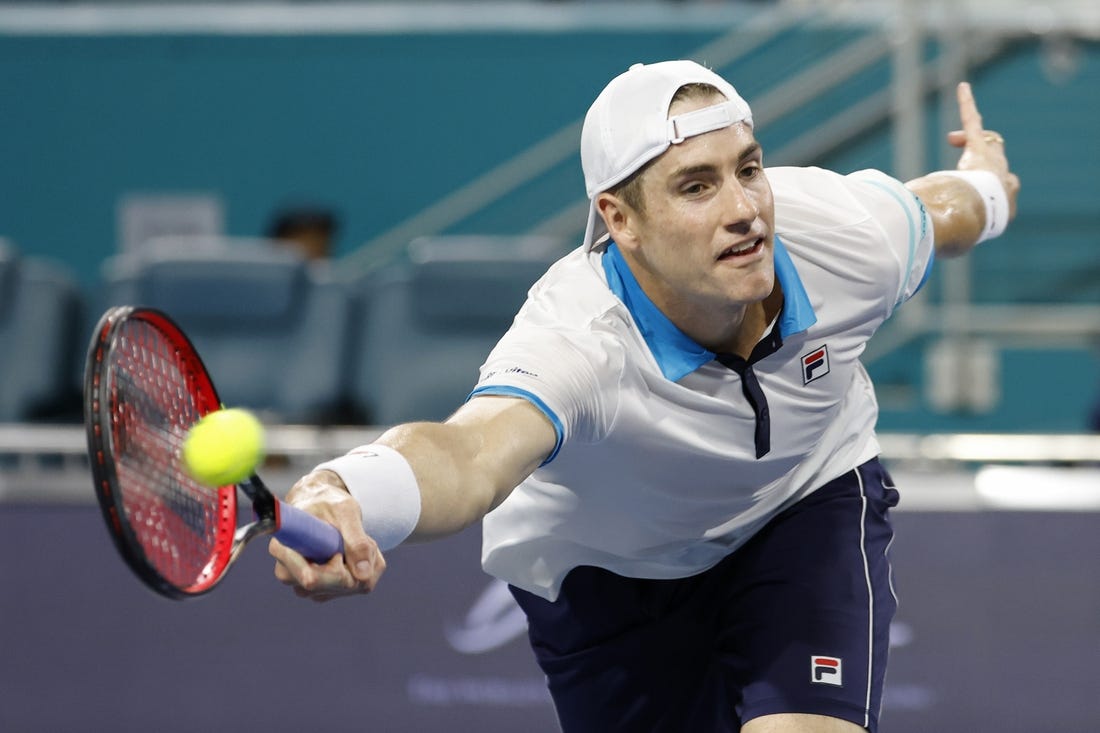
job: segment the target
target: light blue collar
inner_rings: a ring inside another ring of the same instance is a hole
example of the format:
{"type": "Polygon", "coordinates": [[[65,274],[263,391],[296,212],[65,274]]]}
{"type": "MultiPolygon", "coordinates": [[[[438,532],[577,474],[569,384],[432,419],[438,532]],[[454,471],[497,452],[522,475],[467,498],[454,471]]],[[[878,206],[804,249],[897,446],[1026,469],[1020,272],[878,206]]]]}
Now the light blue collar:
{"type": "MultiPolygon", "coordinates": [[[[609,242],[602,261],[609,288],[626,305],[665,377],[671,381],[676,381],[716,358],[716,354],[700,346],[670,321],[643,291],[614,242],[609,242]]],[[[784,295],[784,303],[779,319],[779,331],[781,338],[804,331],[816,322],[816,315],[797,271],[783,243],[777,235],[774,239],[774,267],[784,295]]]]}

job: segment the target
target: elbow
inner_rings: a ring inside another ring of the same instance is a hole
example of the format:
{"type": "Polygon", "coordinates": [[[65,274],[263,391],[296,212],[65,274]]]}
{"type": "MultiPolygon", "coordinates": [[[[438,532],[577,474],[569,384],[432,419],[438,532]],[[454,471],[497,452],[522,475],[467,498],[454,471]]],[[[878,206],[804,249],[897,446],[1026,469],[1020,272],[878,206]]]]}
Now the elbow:
{"type": "Polygon", "coordinates": [[[974,243],[957,239],[945,241],[937,239],[935,243],[936,258],[955,258],[969,253],[974,248],[974,243]]]}
{"type": "Polygon", "coordinates": [[[985,209],[983,201],[970,184],[951,176],[932,174],[910,182],[908,186],[921,200],[932,221],[936,256],[947,258],[958,257],[971,251],[980,239],[985,225],[985,209]]]}
{"type": "Polygon", "coordinates": [[[984,212],[971,207],[961,207],[954,205],[945,205],[932,213],[936,257],[952,258],[961,256],[970,252],[979,240],[984,224],[984,212]]]}

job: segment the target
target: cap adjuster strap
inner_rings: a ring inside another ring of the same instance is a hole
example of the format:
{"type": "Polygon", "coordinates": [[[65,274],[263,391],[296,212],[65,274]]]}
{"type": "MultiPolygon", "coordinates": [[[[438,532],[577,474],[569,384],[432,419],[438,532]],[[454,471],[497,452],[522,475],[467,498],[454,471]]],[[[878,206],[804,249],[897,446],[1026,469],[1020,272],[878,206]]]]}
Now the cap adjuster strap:
{"type": "Polygon", "coordinates": [[[751,117],[740,105],[736,105],[732,100],[689,112],[669,118],[667,130],[669,142],[673,144],[678,144],[691,137],[727,127],[740,122],[746,122],[751,126],[751,117]]]}

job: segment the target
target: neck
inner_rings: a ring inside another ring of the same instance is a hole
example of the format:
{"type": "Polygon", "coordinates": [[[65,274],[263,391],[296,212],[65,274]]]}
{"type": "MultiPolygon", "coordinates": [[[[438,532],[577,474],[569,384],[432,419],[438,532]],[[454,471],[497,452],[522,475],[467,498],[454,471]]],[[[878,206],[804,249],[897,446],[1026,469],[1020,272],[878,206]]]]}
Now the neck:
{"type": "Polygon", "coordinates": [[[782,310],[783,296],[779,281],[776,279],[772,292],[763,300],[746,307],[743,317],[736,332],[723,348],[711,348],[717,353],[731,353],[747,360],[755,347],[764,336],[769,326],[782,310]]]}
{"type": "Polygon", "coordinates": [[[756,345],[764,335],[768,327],[781,311],[783,303],[783,293],[777,277],[772,290],[763,300],[750,303],[719,303],[690,301],[662,287],[661,283],[651,281],[639,267],[635,274],[643,290],[658,308],[684,333],[701,346],[715,353],[731,353],[747,359],[756,345]]]}

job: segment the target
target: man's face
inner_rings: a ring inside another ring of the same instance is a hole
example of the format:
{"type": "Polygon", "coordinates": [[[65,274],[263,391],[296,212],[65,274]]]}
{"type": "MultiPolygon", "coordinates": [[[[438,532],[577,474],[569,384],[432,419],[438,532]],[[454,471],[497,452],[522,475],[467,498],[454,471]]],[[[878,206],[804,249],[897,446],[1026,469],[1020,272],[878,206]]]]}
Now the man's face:
{"type": "MultiPolygon", "coordinates": [[[[637,248],[631,253],[643,272],[636,274],[647,293],[666,314],[718,312],[760,301],[773,289],[774,203],[770,187],[763,172],[761,150],[748,126],[741,123],[690,138],[672,146],[643,173],[640,181],[645,213],[632,215],[637,248]]],[[[692,99],[674,103],[669,116],[685,113],[723,101],[720,95],[704,99],[692,99]]]]}

